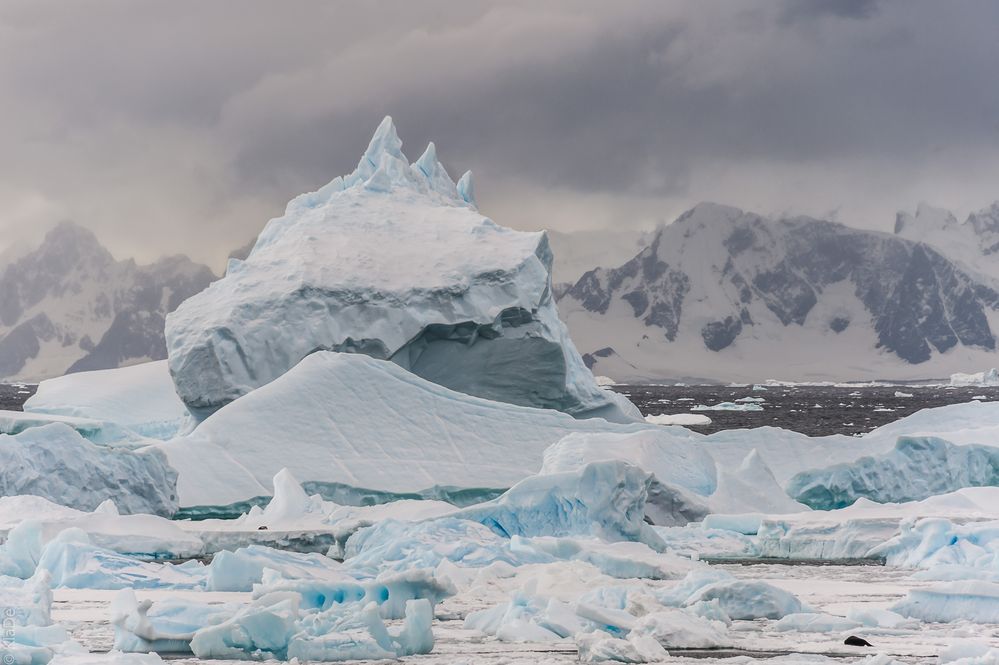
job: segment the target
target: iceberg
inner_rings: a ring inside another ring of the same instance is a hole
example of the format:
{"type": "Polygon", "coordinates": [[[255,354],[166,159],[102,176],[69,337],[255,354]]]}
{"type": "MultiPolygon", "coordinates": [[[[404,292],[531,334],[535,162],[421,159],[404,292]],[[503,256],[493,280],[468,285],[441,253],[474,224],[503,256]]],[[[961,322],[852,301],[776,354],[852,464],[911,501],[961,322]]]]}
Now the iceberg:
{"type": "Polygon", "coordinates": [[[626,638],[619,638],[598,632],[579,634],[576,639],[579,661],[585,663],[617,662],[628,663],[646,663],[659,662],[668,659],[669,655],[663,647],[652,638],[637,634],[630,635],[626,638]]]}
{"type": "Polygon", "coordinates": [[[698,565],[690,559],[667,552],[658,552],[643,543],[626,541],[608,542],[598,538],[560,538],[548,536],[528,538],[513,535],[510,546],[511,551],[538,554],[546,554],[556,559],[566,561],[583,561],[594,566],[606,575],[620,579],[644,579],[663,580],[680,578],[698,565]]]}
{"type": "Polygon", "coordinates": [[[0,606],[4,611],[4,623],[19,627],[32,626],[48,626],[52,624],[51,614],[52,596],[50,575],[45,571],[38,571],[31,578],[22,581],[5,578],[0,586],[0,606]]]}
{"type": "Polygon", "coordinates": [[[521,481],[497,499],[456,512],[455,517],[480,522],[502,536],[594,536],[610,542],[637,540],[662,551],[664,544],[644,521],[647,494],[652,477],[637,467],[622,461],[592,462],[577,471],[532,476],[521,481]]]}
{"type": "MultiPolygon", "coordinates": [[[[157,439],[170,439],[194,423],[190,414],[176,393],[166,360],[112,369],[75,373],[41,381],[37,390],[22,406],[26,414],[60,416],[99,423],[106,429],[112,426],[136,436],[157,439]]],[[[103,435],[103,440],[112,440],[116,432],[103,435]]]]}
{"type": "Polygon", "coordinates": [[[578,417],[598,417],[621,422],[640,420],[640,413],[627,399],[597,385],[558,317],[551,289],[552,255],[544,232],[518,232],[499,226],[475,211],[470,177],[458,189],[437,159],[433,144],[415,164],[407,161],[390,117],[379,126],[355,171],[289,203],[283,216],[269,221],[246,260],[231,260],[225,276],[183,303],[165,319],[169,365],[179,396],[193,411],[212,411],[280,377],[316,349],[361,354],[393,362],[427,380],[467,394],[519,405],[560,410],[578,417]]]}
{"type": "Polygon", "coordinates": [[[619,460],[628,462],[654,475],[646,499],[645,518],[653,524],[661,526],[681,525],[700,520],[709,512],[706,497],[716,490],[717,482],[716,463],[705,447],[699,445],[688,430],[668,431],[654,428],[638,432],[594,433],[578,432],[567,435],[545,451],[541,474],[549,474],[577,470],[589,463],[597,461],[619,460]]]}
{"type": "Polygon", "coordinates": [[[821,633],[849,631],[862,626],[860,622],[850,619],[824,613],[804,612],[789,614],[778,620],[774,626],[775,630],[782,632],[817,632],[821,633]]]}
{"type": "Polygon", "coordinates": [[[679,413],[677,414],[663,414],[649,415],[645,416],[645,421],[652,424],[670,426],[668,425],[687,426],[699,426],[710,425],[712,422],[710,418],[702,414],[686,413],[679,413]]]}
{"type": "Polygon", "coordinates": [[[853,462],[800,473],[791,479],[785,489],[792,497],[814,509],[827,510],[845,507],[862,497],[881,503],[915,501],[965,488],[999,485],[999,448],[983,445],[956,445],[936,437],[900,436],[893,451],[880,455],[860,458],[853,462]]]}
{"type": "Polygon", "coordinates": [[[977,580],[970,580],[939,584],[928,587],[910,589],[906,597],[890,609],[903,616],[918,619],[924,622],[947,623],[957,621],[968,621],[976,623],[991,624],[999,623],[999,584],[977,580]]]}
{"type": "Polygon", "coordinates": [[[797,597],[788,592],[762,581],[742,580],[725,580],[709,584],[698,589],[685,602],[685,606],[692,606],[704,602],[711,602],[716,600],[726,615],[735,620],[751,620],[761,618],[780,619],[788,615],[804,612],[805,608],[797,597]]]}
{"type": "Polygon", "coordinates": [[[470,520],[445,517],[425,522],[409,523],[390,519],[360,530],[348,539],[345,548],[345,569],[373,577],[385,571],[403,572],[415,568],[436,569],[444,561],[466,568],[481,568],[499,562],[517,566],[527,563],[546,563],[553,560],[552,556],[540,552],[523,550],[515,551],[511,548],[511,540],[499,535],[486,526],[470,520]]]}
{"type": "Polygon", "coordinates": [[[81,647],[71,640],[67,632],[63,627],[52,622],[51,609],[53,598],[49,575],[44,571],[38,571],[29,579],[23,580],[0,577],[0,606],[3,616],[0,644],[0,659],[6,665],[45,665],[58,653],[73,653],[82,651],[81,647]]]}
{"type": "Polygon", "coordinates": [[[216,605],[182,600],[138,601],[131,590],[125,590],[114,600],[111,620],[115,627],[115,648],[124,651],[192,652],[199,659],[257,660],[265,658],[318,660],[327,662],[366,659],[384,659],[431,652],[434,642],[431,626],[433,617],[432,604],[427,600],[408,600],[400,614],[404,620],[401,626],[386,627],[376,603],[351,602],[320,611],[300,607],[298,595],[291,593],[268,593],[244,605],[230,604],[216,605]]]}
{"type": "Polygon", "coordinates": [[[233,551],[223,550],[217,553],[207,568],[206,589],[210,591],[253,591],[254,585],[263,582],[266,570],[287,579],[300,579],[319,580],[343,577],[340,572],[341,564],[325,556],[315,553],[300,553],[280,550],[259,545],[250,545],[233,551]]]}
{"type": "Polygon", "coordinates": [[[981,372],[967,374],[961,373],[952,374],[950,378],[950,385],[954,387],[994,387],[999,386],[999,369],[992,368],[981,372]]]}
{"type": "Polygon", "coordinates": [[[190,652],[190,643],[197,630],[221,623],[238,611],[238,606],[231,604],[205,603],[174,599],[165,599],[154,603],[149,600],[139,601],[131,588],[121,590],[114,598],[111,607],[111,622],[115,630],[114,649],[124,652],[148,652],[181,653],[190,652]]]}
{"type": "Polygon", "coordinates": [[[682,430],[678,434],[658,428],[647,428],[638,432],[576,432],[566,435],[544,451],[540,474],[552,474],[578,470],[592,462],[616,460],[626,461],[653,475],[659,483],[678,487],[703,496],[713,494],[717,484],[716,464],[707,447],[699,444],[698,435],[682,430]]]}
{"type": "Polygon", "coordinates": [[[762,581],[736,579],[726,571],[708,568],[694,569],[677,585],[657,591],[657,598],[664,605],[671,607],[684,607],[697,612],[710,605],[713,609],[710,614],[737,620],[750,620],[762,618],[780,619],[788,615],[809,611],[795,595],[762,581]]]}
{"type": "Polygon", "coordinates": [[[201,588],[204,583],[204,565],[192,560],[180,565],[149,562],[96,546],[91,541],[86,532],[76,528],[69,528],[60,533],[42,549],[37,568],[48,572],[54,586],[70,588],[109,589],[133,588],[138,589],[160,588],[189,589],[201,588]]]}
{"type": "Polygon", "coordinates": [[[487,609],[470,612],[465,618],[464,628],[481,632],[505,642],[555,642],[585,631],[594,627],[592,623],[580,617],[573,606],[557,599],[531,595],[523,592],[515,592],[509,601],[487,609]]]}
{"type": "Polygon", "coordinates": [[[472,499],[492,498],[540,468],[544,449],[570,432],[632,432],[655,427],[642,423],[619,425],[596,418],[579,420],[557,411],[517,406],[465,395],[425,380],[392,363],[360,354],[315,352],[274,381],[216,411],[189,434],[157,445],[179,474],[177,489],[181,506],[224,506],[272,494],[272,478],[285,467],[311,492],[337,497],[339,503],[367,503],[370,497],[399,498],[437,498],[459,488],[472,499]]]}
{"type": "Polygon", "coordinates": [[[380,616],[385,619],[404,619],[407,604],[414,600],[426,600],[434,607],[444,599],[455,594],[456,590],[449,579],[437,576],[433,570],[426,568],[413,568],[399,572],[388,570],[372,578],[363,579],[367,571],[347,570],[337,576],[331,576],[327,579],[311,579],[289,580],[276,571],[266,571],[262,584],[254,586],[253,592],[254,598],[279,597],[293,596],[298,606],[304,610],[326,611],[337,606],[351,603],[376,604],[380,616]]]}
{"type": "Polygon", "coordinates": [[[88,440],[98,444],[109,444],[128,441],[130,438],[129,434],[114,424],[90,419],[69,416],[29,413],[17,411],[0,410],[0,434],[17,435],[29,429],[56,423],[62,424],[71,428],[88,440]]]}
{"type": "Polygon", "coordinates": [[[738,468],[732,470],[722,469],[718,475],[718,486],[709,499],[709,505],[714,513],[744,513],[749,506],[755,511],[770,513],[791,513],[809,510],[806,506],[790,498],[776,480],[771,470],[763,461],[755,448],[743,460],[738,468]]]}
{"type": "Polygon", "coordinates": [[[757,403],[746,403],[722,402],[712,405],[707,405],[699,404],[691,407],[690,411],[694,412],[713,411],[733,411],[754,412],[763,411],[764,407],[757,403]]]}
{"type": "Polygon", "coordinates": [[[123,554],[138,555],[153,559],[195,557],[204,554],[204,545],[199,537],[181,528],[180,523],[159,516],[144,514],[120,515],[112,500],[105,500],[92,512],[86,512],[58,505],[41,497],[24,495],[0,498],[0,533],[7,531],[7,540],[0,548],[0,574],[7,568],[5,562],[20,561],[22,566],[33,571],[42,547],[67,528],[76,528],[86,532],[91,542],[97,546],[123,554]]]}
{"type": "Polygon", "coordinates": [[[177,510],[176,473],[159,450],[149,449],[137,451],[95,445],[66,424],[53,423],[44,426],[28,429],[17,435],[0,435],[0,497],[27,494],[40,496],[62,505],[84,510],[93,510],[108,498],[113,499],[120,510],[126,513],[147,513],[170,516],[177,510]]]}

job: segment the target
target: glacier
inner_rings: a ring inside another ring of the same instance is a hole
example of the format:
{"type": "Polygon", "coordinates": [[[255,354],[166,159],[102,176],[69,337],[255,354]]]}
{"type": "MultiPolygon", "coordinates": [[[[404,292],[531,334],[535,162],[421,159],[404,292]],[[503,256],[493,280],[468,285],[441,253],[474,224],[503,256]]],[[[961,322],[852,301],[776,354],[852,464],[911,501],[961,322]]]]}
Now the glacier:
{"type": "Polygon", "coordinates": [[[628,423],[642,417],[627,399],[597,385],[559,319],[551,291],[551,253],[545,233],[513,232],[480,215],[474,207],[469,176],[458,189],[437,159],[433,143],[413,165],[406,159],[391,118],[384,118],[354,172],[289,202],[284,216],[269,221],[245,261],[231,260],[224,278],[184,302],[165,320],[169,365],[180,398],[193,410],[212,411],[281,376],[306,356],[320,349],[364,354],[391,361],[417,375],[460,392],[502,402],[561,410],[578,417],[598,417],[628,423]]]}

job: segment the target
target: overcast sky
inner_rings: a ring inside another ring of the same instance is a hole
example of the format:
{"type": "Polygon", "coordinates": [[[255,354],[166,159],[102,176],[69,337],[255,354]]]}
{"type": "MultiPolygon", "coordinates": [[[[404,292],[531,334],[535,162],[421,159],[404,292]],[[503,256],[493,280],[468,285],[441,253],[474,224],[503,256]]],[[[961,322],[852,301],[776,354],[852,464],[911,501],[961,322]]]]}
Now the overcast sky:
{"type": "Polygon", "coordinates": [[[473,168],[481,211],[506,226],[563,230],[652,226],[705,199],[766,213],[804,213],[889,231],[896,211],[924,200],[966,214],[999,198],[999,2],[839,1],[832,0],[593,2],[258,2],[254,0],[193,2],[3,0],[0,11],[0,245],[34,240],[57,220],[72,219],[93,229],[118,256],[145,259],[180,251],[219,267],[221,257],[253,236],[291,197],[351,170],[383,115],[393,115],[409,158],[415,159],[432,139],[453,177],[473,168]]]}

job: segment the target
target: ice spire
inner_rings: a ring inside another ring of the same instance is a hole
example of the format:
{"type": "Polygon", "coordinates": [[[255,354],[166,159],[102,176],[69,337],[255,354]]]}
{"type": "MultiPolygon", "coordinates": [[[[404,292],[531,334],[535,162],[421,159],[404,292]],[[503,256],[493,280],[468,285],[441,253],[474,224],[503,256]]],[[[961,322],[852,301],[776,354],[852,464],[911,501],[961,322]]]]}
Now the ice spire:
{"type": "Polygon", "coordinates": [[[414,173],[425,180],[430,190],[441,194],[451,199],[459,199],[454,182],[438,159],[435,144],[430,142],[422,156],[412,165],[414,173]]]}
{"type": "Polygon", "coordinates": [[[460,198],[477,210],[477,204],[475,199],[475,195],[472,171],[468,170],[462,175],[457,184],[457,191],[460,198]]]}
{"type": "Polygon", "coordinates": [[[360,184],[369,190],[387,192],[397,185],[416,186],[418,182],[411,170],[409,162],[401,150],[402,142],[397,133],[391,116],[386,116],[376,130],[355,171],[344,179],[345,188],[360,184]]]}
{"type": "Polygon", "coordinates": [[[363,157],[376,169],[379,164],[384,153],[400,159],[405,159],[401,150],[402,142],[398,135],[391,116],[386,116],[378,126],[363,157]]]}
{"type": "Polygon", "coordinates": [[[428,179],[432,178],[438,163],[436,147],[433,141],[428,143],[426,149],[419,159],[415,162],[414,166],[418,168],[428,179]]]}

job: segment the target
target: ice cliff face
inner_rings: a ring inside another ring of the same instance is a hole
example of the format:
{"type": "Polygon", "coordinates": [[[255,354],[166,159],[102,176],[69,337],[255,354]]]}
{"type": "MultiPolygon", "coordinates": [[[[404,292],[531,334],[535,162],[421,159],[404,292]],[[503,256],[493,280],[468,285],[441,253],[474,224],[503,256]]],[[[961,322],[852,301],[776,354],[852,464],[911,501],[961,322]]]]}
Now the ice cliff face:
{"type": "Polygon", "coordinates": [[[193,409],[215,409],[273,380],[316,350],[360,353],[392,361],[423,378],[467,394],[520,405],[557,409],[577,416],[632,420],[638,413],[628,402],[598,387],[560,322],[550,290],[551,254],[545,234],[504,229],[476,212],[470,173],[454,184],[437,158],[433,144],[412,164],[406,159],[391,119],[385,118],[353,173],[290,202],[284,215],[268,223],[245,261],[231,260],[225,277],[183,304],[165,321],[170,368],[180,397],[193,409]]]}
{"type": "MultiPolygon", "coordinates": [[[[716,204],[701,204],[658,231],[647,248],[618,268],[590,270],[567,292],[560,303],[575,336],[603,371],[604,358],[620,355],[633,364],[642,365],[643,353],[667,355],[675,342],[677,350],[706,356],[731,349],[761,348],[767,338],[774,340],[773,372],[778,373],[781,361],[791,363],[791,345],[812,341],[816,358],[831,351],[824,340],[850,339],[845,351],[864,345],[887,364],[920,364],[957,347],[993,351],[997,342],[988,317],[999,305],[999,295],[988,282],[973,276],[930,246],[887,235],[804,217],[774,220],[716,204]],[[601,329],[604,336],[588,334],[587,327],[601,329]]],[[[850,362],[851,357],[837,357],[826,366],[850,362]]]]}
{"type": "Polygon", "coordinates": [[[0,270],[0,379],[38,379],[81,370],[112,368],[142,359],[160,359],[166,356],[163,328],[165,315],[185,299],[204,288],[214,277],[210,270],[183,257],[169,257],[147,266],[138,266],[132,261],[116,261],[91,232],[67,221],[52,230],[37,249],[9,263],[0,270]]]}

